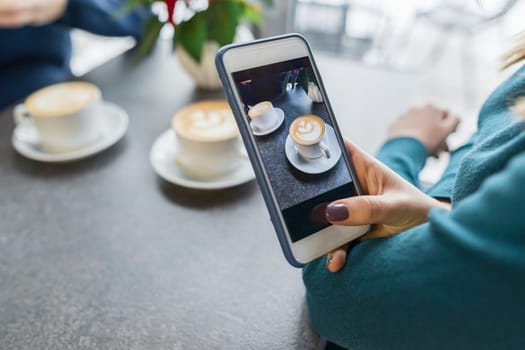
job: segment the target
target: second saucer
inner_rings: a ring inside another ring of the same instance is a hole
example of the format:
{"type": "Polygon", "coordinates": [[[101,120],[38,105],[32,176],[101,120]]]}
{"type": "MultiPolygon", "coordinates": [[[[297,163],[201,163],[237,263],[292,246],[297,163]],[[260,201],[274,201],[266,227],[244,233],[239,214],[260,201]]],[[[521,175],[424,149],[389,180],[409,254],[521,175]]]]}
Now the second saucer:
{"type": "Polygon", "coordinates": [[[150,161],[153,168],[156,173],[165,180],[171,183],[188,188],[203,190],[217,190],[236,186],[245,183],[254,179],[255,175],[252,169],[250,161],[246,158],[241,158],[240,166],[232,172],[220,177],[208,180],[198,180],[187,176],[184,171],[177,162],[177,152],[178,152],[175,132],[170,128],[157,137],[150,151],[150,161]]]}
{"type": "Polygon", "coordinates": [[[106,149],[113,145],[123,137],[128,129],[129,119],[128,115],[124,109],[117,105],[107,102],[103,102],[100,111],[99,137],[91,144],[67,152],[51,153],[41,148],[37,131],[31,125],[18,124],[13,133],[12,140],[13,146],[18,153],[30,159],[45,162],[65,162],[78,160],[93,155],[106,149]]]}
{"type": "Polygon", "coordinates": [[[256,136],[262,136],[267,135],[273,132],[279,128],[282,124],[284,120],[285,115],[283,110],[279,108],[275,107],[274,108],[274,109],[277,115],[274,125],[268,128],[263,130],[259,129],[256,125],[254,125],[253,121],[250,122],[250,126],[252,130],[252,133],[256,136]]]}
{"type": "Polygon", "coordinates": [[[314,159],[306,159],[299,154],[293,141],[289,135],[287,136],[285,144],[285,153],[287,158],[291,165],[301,172],[309,174],[321,174],[331,169],[336,165],[340,158],[342,153],[339,147],[337,147],[337,140],[332,126],[326,125],[326,134],[324,138],[325,143],[329,146],[331,158],[321,157],[314,159]]]}

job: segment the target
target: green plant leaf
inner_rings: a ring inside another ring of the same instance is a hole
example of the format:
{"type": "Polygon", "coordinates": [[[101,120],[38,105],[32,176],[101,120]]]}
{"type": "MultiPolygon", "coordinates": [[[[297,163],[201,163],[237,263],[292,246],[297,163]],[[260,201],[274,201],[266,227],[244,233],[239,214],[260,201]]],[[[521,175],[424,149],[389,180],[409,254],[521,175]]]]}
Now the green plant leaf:
{"type": "Polygon", "coordinates": [[[187,21],[180,23],[175,30],[174,45],[179,44],[184,48],[195,61],[200,62],[202,57],[202,51],[207,38],[208,32],[204,16],[204,12],[198,12],[187,21]]]}
{"type": "Polygon", "coordinates": [[[137,51],[137,58],[140,62],[143,58],[151,52],[156,42],[160,32],[164,24],[159,20],[157,16],[152,16],[146,23],[144,29],[144,34],[139,44],[137,51]]]}
{"type": "Polygon", "coordinates": [[[225,0],[221,1],[216,1],[212,3],[206,11],[207,15],[206,14],[208,29],[208,39],[215,41],[221,46],[232,43],[235,36],[236,30],[241,18],[242,12],[242,6],[240,2],[232,0],[225,0]]]}
{"type": "Polygon", "coordinates": [[[246,3],[242,3],[242,17],[249,22],[258,25],[260,25],[262,20],[262,14],[261,10],[257,7],[253,5],[246,3]]]}
{"type": "Polygon", "coordinates": [[[129,14],[136,6],[140,5],[144,6],[148,6],[153,2],[150,0],[130,0],[120,6],[117,11],[113,14],[113,18],[118,19],[123,17],[129,14]]]}
{"type": "Polygon", "coordinates": [[[313,72],[310,67],[307,67],[300,70],[298,75],[297,80],[298,85],[302,87],[305,91],[306,93],[308,90],[308,83],[311,82],[315,82],[314,75],[313,77],[313,72]]]}

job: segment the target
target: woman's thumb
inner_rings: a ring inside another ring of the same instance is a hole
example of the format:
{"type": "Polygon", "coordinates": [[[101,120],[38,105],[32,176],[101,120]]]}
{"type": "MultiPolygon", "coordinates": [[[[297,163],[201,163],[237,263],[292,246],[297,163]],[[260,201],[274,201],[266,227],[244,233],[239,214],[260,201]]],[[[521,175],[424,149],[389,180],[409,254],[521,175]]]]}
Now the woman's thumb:
{"type": "Polygon", "coordinates": [[[325,212],[327,220],[334,224],[351,226],[358,225],[374,224],[381,223],[388,213],[388,206],[383,196],[381,195],[364,195],[338,200],[328,205],[325,212]]]}

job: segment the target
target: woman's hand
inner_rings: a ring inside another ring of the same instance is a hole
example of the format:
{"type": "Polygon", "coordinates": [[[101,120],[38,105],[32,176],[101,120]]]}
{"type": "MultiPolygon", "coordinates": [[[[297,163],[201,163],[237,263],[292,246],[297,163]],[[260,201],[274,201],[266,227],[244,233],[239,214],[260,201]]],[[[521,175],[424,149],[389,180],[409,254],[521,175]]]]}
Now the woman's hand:
{"type": "Polygon", "coordinates": [[[60,18],[64,14],[67,4],[67,0],[0,0],[0,28],[15,28],[29,25],[33,25],[37,26],[46,24],[54,21],[60,18]]]}
{"type": "MultiPolygon", "coordinates": [[[[347,148],[352,160],[363,191],[366,195],[347,198],[333,202],[326,208],[326,218],[333,224],[350,226],[370,224],[374,225],[371,232],[362,239],[367,239],[391,236],[426,222],[428,213],[431,209],[436,207],[449,208],[449,205],[440,202],[422,192],[384,165],[349,142],[347,142],[347,148]]],[[[349,246],[343,246],[329,253],[327,267],[331,272],[336,272],[343,268],[346,260],[346,252],[349,246]]]]}
{"type": "Polygon", "coordinates": [[[450,134],[454,132],[459,124],[460,120],[457,116],[451,114],[445,110],[437,108],[431,105],[426,105],[425,107],[419,108],[413,108],[408,111],[391,124],[387,132],[388,139],[399,137],[412,137],[423,143],[427,150],[429,155],[436,156],[443,150],[448,150],[446,143],[446,139],[450,134]]]}

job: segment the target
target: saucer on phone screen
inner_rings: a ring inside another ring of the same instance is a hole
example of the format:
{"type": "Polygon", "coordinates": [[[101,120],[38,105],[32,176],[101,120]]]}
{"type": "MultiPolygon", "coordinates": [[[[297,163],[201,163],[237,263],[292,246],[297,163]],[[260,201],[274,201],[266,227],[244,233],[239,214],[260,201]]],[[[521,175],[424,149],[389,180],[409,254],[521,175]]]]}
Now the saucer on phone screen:
{"type": "Polygon", "coordinates": [[[249,159],[241,154],[242,159],[241,164],[236,170],[226,175],[209,180],[199,180],[188,177],[177,163],[176,159],[177,147],[176,137],[175,133],[172,129],[168,129],[159,136],[153,143],[150,153],[150,162],[155,172],[162,178],[167,181],[177,185],[189,188],[207,190],[214,190],[232,187],[245,183],[254,179],[255,175],[251,166],[249,159]]]}
{"type": "Polygon", "coordinates": [[[114,144],[124,136],[127,130],[129,122],[129,118],[127,114],[121,107],[109,102],[102,102],[102,114],[100,117],[100,136],[91,144],[70,151],[55,153],[48,152],[41,148],[37,131],[33,126],[26,124],[18,124],[14,130],[12,138],[12,144],[16,151],[27,158],[38,161],[47,162],[64,162],[77,160],[91,156],[108,148],[114,144]]]}
{"type": "Polygon", "coordinates": [[[255,125],[254,125],[253,121],[250,122],[250,126],[254,135],[258,136],[262,136],[267,135],[273,132],[279,128],[282,124],[284,120],[284,112],[282,109],[274,107],[274,109],[277,113],[277,117],[274,125],[267,129],[260,129],[255,125]]]}
{"type": "Polygon", "coordinates": [[[323,156],[315,159],[305,159],[297,150],[294,143],[289,135],[287,136],[285,144],[285,153],[288,160],[296,169],[304,173],[311,174],[320,174],[329,170],[335,166],[341,157],[341,151],[338,145],[334,130],[330,125],[326,125],[326,134],[323,140],[327,145],[330,150],[331,157],[327,158],[323,156]]]}

